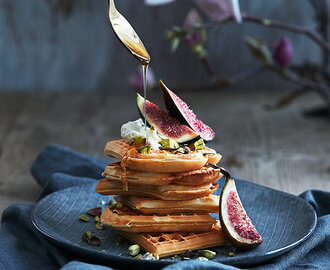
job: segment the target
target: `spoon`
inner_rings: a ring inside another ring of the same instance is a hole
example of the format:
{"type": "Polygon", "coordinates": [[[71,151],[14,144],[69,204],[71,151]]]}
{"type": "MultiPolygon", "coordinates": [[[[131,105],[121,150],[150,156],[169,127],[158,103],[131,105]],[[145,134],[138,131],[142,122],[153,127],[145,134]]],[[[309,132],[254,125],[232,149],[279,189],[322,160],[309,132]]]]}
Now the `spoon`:
{"type": "Polygon", "coordinates": [[[148,65],[151,59],[149,54],[146,49],[141,40],[133,28],[130,24],[117,10],[115,6],[114,0],[108,0],[109,6],[108,14],[111,25],[113,30],[115,34],[121,42],[137,59],[141,61],[144,66],[148,65]]]}

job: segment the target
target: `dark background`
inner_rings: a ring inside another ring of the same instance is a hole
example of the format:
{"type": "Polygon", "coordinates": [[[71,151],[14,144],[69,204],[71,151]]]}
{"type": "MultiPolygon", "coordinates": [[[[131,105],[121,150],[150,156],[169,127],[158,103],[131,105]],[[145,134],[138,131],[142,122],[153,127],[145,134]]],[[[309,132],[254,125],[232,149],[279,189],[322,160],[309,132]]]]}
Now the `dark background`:
{"type": "MultiPolygon", "coordinates": [[[[129,75],[137,69],[138,62],[121,47],[111,31],[107,15],[107,0],[0,0],[0,89],[13,90],[82,90],[93,91],[99,89],[113,91],[127,89],[129,75]]],[[[171,86],[207,85],[209,79],[201,65],[185,43],[181,46],[176,54],[170,54],[169,45],[163,33],[173,25],[182,25],[186,14],[193,5],[193,0],[179,0],[172,4],[153,8],[145,6],[143,0],[117,0],[117,7],[132,24],[142,39],[152,57],[151,67],[155,70],[157,80],[161,78],[171,86]]],[[[309,39],[304,36],[247,23],[240,25],[232,23],[224,26],[220,31],[209,33],[207,46],[212,64],[220,75],[227,75],[239,72],[257,64],[243,43],[243,37],[248,36],[264,39],[269,46],[286,33],[293,43],[294,52],[293,63],[299,63],[307,59],[318,61],[320,57],[319,48],[309,39]]],[[[241,10],[257,16],[281,20],[315,29],[314,11],[308,0],[245,0],[240,2],[241,10]]],[[[266,73],[240,84],[236,87],[253,88],[257,87],[265,89],[282,87],[289,88],[290,84],[271,74],[266,73]]]]}

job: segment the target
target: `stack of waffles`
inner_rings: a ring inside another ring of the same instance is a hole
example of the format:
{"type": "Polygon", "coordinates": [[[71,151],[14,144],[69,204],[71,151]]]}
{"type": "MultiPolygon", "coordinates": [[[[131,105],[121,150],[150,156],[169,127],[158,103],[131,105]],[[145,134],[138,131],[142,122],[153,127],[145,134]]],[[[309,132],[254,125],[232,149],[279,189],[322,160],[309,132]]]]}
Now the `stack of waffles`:
{"type": "Polygon", "coordinates": [[[145,250],[163,257],[181,253],[187,250],[193,250],[227,244],[226,240],[222,233],[219,221],[210,216],[209,213],[217,213],[219,209],[219,197],[211,194],[217,190],[218,186],[217,182],[222,176],[219,169],[207,165],[211,163],[216,164],[222,157],[210,148],[196,151],[179,152],[163,150],[153,150],[149,153],[145,154],[136,151],[140,147],[125,140],[107,142],[105,149],[105,153],[120,160],[120,162],[109,164],[103,173],[104,179],[100,180],[96,188],[97,192],[103,195],[113,195],[117,203],[106,208],[101,215],[101,222],[112,227],[129,240],[138,244],[145,250]]]}

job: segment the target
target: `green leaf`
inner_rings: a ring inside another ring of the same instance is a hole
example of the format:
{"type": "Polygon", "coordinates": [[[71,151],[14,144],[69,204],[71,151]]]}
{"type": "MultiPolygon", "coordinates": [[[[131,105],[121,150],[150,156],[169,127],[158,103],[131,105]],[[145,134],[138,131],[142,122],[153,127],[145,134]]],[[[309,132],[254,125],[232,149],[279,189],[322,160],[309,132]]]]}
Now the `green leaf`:
{"type": "Polygon", "coordinates": [[[177,38],[173,38],[171,41],[170,48],[172,53],[174,53],[177,49],[180,43],[180,38],[176,37],[177,38]]]}
{"type": "Polygon", "coordinates": [[[207,51],[203,46],[202,44],[198,44],[193,46],[192,47],[192,51],[197,54],[197,56],[201,59],[205,58],[207,55],[207,51]]]}
{"type": "Polygon", "coordinates": [[[262,61],[264,65],[271,65],[274,63],[273,62],[270,50],[269,49],[262,41],[254,39],[250,37],[246,37],[244,41],[247,46],[254,57],[262,61]]]}

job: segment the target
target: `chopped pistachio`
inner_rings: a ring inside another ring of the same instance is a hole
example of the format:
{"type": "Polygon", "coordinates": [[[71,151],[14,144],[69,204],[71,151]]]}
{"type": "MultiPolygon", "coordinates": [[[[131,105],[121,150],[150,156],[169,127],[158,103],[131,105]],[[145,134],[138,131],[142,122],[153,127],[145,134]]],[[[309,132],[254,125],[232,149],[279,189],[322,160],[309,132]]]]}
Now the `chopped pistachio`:
{"type": "Polygon", "coordinates": [[[109,206],[115,204],[115,201],[114,200],[110,200],[108,204],[109,206]]]}
{"type": "Polygon", "coordinates": [[[118,235],[116,238],[115,242],[117,246],[120,246],[121,242],[122,244],[123,238],[122,237],[118,235]]]}
{"type": "Polygon", "coordinates": [[[216,252],[209,250],[199,250],[198,252],[202,254],[202,255],[208,259],[211,259],[215,257],[216,253],[216,252]]]}
{"type": "Polygon", "coordinates": [[[86,222],[90,221],[89,220],[89,217],[85,215],[80,215],[79,218],[79,220],[86,222]]]}
{"type": "Polygon", "coordinates": [[[146,142],[146,138],[142,136],[135,136],[134,138],[133,136],[132,142],[135,144],[145,144],[146,142]]]}
{"type": "Polygon", "coordinates": [[[97,222],[95,226],[97,228],[95,229],[102,230],[104,228],[102,223],[101,222],[97,222]]]}
{"type": "Polygon", "coordinates": [[[204,257],[200,256],[202,257],[197,257],[196,260],[208,260],[208,258],[204,257]]]}
{"type": "Polygon", "coordinates": [[[139,258],[142,260],[159,260],[159,256],[157,254],[153,254],[148,252],[146,253],[142,256],[139,258]]]}
{"type": "Polygon", "coordinates": [[[100,246],[102,244],[101,240],[97,237],[95,236],[93,236],[89,239],[88,239],[87,243],[90,245],[95,246],[100,246]]]}
{"type": "Polygon", "coordinates": [[[112,210],[119,208],[122,208],[123,206],[124,205],[120,202],[117,202],[109,206],[109,209],[112,210]]]}
{"type": "Polygon", "coordinates": [[[100,221],[100,217],[99,216],[95,216],[94,219],[95,222],[99,222],[100,221]]]}
{"type": "Polygon", "coordinates": [[[235,255],[235,253],[233,252],[228,252],[228,256],[230,257],[234,257],[235,255]]]}
{"type": "Polygon", "coordinates": [[[135,245],[131,245],[128,249],[131,256],[135,256],[139,254],[140,250],[140,246],[137,244],[133,244],[135,245]]]}
{"type": "Polygon", "coordinates": [[[186,257],[191,258],[195,256],[195,253],[189,249],[187,250],[183,253],[182,252],[181,257],[186,257]]]}
{"type": "Polygon", "coordinates": [[[179,148],[179,144],[175,141],[171,139],[164,139],[160,141],[159,140],[159,144],[162,146],[160,147],[161,149],[174,150],[179,148]]]}
{"type": "Polygon", "coordinates": [[[111,204],[108,208],[111,210],[116,209],[117,206],[115,202],[114,204],[111,204]]]}
{"type": "Polygon", "coordinates": [[[180,153],[183,154],[188,154],[190,150],[188,150],[182,147],[179,147],[175,153],[176,154],[180,153]]]}
{"type": "Polygon", "coordinates": [[[124,205],[120,202],[117,202],[116,204],[116,208],[122,208],[123,206],[124,205]]]}
{"type": "Polygon", "coordinates": [[[203,139],[200,139],[195,142],[194,143],[195,150],[200,150],[205,148],[205,145],[203,139]]]}
{"type": "Polygon", "coordinates": [[[151,146],[150,145],[146,145],[138,149],[138,152],[142,154],[146,154],[150,153],[151,149],[151,146]]]}
{"type": "Polygon", "coordinates": [[[139,254],[134,257],[134,258],[139,259],[142,257],[142,254],[139,254]]]}
{"type": "Polygon", "coordinates": [[[88,231],[85,231],[82,236],[82,240],[85,242],[89,242],[88,241],[92,236],[92,232],[88,231]]]}

